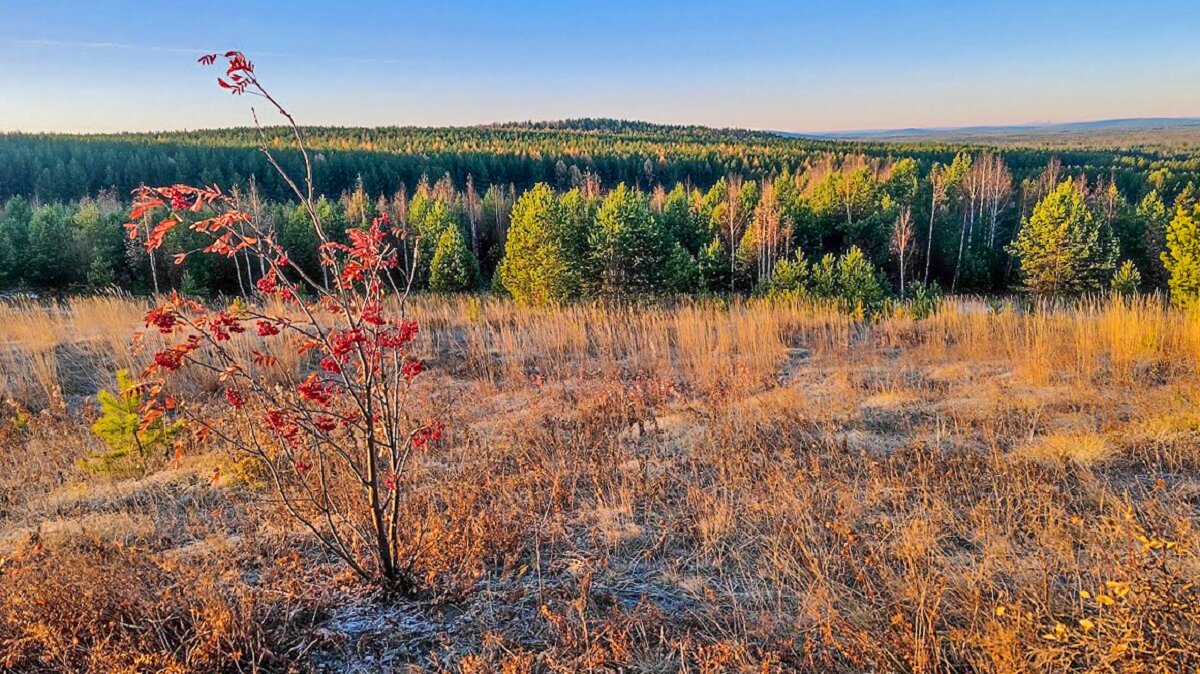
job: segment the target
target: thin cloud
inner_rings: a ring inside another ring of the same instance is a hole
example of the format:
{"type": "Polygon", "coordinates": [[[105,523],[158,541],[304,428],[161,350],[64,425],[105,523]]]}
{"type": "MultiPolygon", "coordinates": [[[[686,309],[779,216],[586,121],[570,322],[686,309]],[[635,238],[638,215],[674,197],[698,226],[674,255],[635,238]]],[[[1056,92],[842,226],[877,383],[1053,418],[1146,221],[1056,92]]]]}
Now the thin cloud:
{"type": "Polygon", "coordinates": [[[201,53],[205,51],[204,49],[193,49],[178,47],[130,44],[110,42],[92,42],[68,41],[49,39],[19,39],[12,42],[29,46],[92,49],[106,49],[188,54],[201,53]]]}
{"type": "MultiPolygon", "coordinates": [[[[186,48],[174,46],[147,45],[110,42],[69,41],[53,39],[18,39],[10,42],[27,46],[78,49],[117,50],[183,54],[194,55],[213,52],[221,52],[225,49],[199,48],[186,48]]],[[[331,60],[340,60],[357,63],[393,65],[404,63],[402,59],[367,57],[335,54],[324,57],[331,60]]],[[[255,51],[247,55],[255,57],[267,56],[294,58],[295,54],[284,52],[273,52],[255,51]]]]}

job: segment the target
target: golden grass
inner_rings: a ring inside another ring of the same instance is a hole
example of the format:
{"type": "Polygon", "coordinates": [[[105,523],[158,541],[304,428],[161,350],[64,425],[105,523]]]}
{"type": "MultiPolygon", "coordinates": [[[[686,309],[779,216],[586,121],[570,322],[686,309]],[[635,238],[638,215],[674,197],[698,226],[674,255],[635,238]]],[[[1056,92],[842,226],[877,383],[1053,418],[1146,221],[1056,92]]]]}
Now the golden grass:
{"type": "Polygon", "coordinates": [[[1085,467],[1092,467],[1112,458],[1116,450],[1103,434],[1088,432],[1067,432],[1065,433],[1054,433],[1042,436],[1018,449],[1016,453],[1023,458],[1035,461],[1055,461],[1068,460],[1085,467]]]}
{"type": "MultiPolygon", "coordinates": [[[[900,313],[868,326],[821,305],[699,301],[637,307],[522,308],[495,298],[417,298],[406,309],[422,326],[420,347],[431,360],[430,402],[453,401],[447,440],[419,457],[406,483],[405,513],[425,593],[420,602],[370,600],[340,578],[248,480],[232,478],[239,466],[220,446],[189,447],[184,462],[137,482],[110,484],[71,469],[92,442],[76,402],[88,395],[87,363],[101,380],[122,363],[123,342],[140,324],[144,303],[116,297],[5,307],[0,321],[5,393],[36,412],[0,430],[0,540],[13,547],[41,527],[42,554],[8,552],[22,575],[0,577],[0,665],[35,672],[42,657],[69,663],[71,638],[116,645],[197,672],[239,647],[265,666],[324,664],[331,672],[383,662],[428,672],[854,672],[1193,671],[1200,663],[1199,558],[1200,322],[1151,298],[997,311],[981,300],[950,301],[935,317],[916,323],[900,313]],[[81,611],[73,594],[50,591],[62,569],[51,552],[85,544],[98,551],[104,575],[138,567],[168,587],[205,587],[198,602],[164,591],[164,605],[140,594],[101,593],[108,609],[81,611]],[[104,611],[130,604],[124,625],[197,610],[225,621],[184,621],[160,639],[135,628],[105,632],[104,611]],[[41,592],[54,615],[91,617],[37,633],[25,605],[41,592]],[[195,569],[224,568],[219,591],[196,580],[195,569]],[[194,665],[178,657],[179,648],[198,649],[194,665]],[[261,633],[235,627],[252,614],[261,633]],[[59,389],[68,409],[50,404],[59,389]],[[283,563],[288,574],[262,573],[283,563]],[[54,353],[53,364],[30,355],[54,353]]],[[[100,650],[103,665],[129,662],[128,653],[100,650]]],[[[183,383],[200,396],[214,385],[199,376],[183,383]]]]}

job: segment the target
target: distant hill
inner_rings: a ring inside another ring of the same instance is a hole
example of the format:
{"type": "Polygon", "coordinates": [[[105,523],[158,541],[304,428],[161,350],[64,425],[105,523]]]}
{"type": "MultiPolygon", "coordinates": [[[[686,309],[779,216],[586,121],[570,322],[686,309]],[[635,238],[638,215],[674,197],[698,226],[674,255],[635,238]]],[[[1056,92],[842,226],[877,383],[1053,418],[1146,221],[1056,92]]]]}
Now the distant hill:
{"type": "Polygon", "coordinates": [[[1183,117],[1179,118],[1129,118],[1063,123],[927,128],[910,128],[817,133],[781,133],[788,137],[828,140],[915,143],[968,143],[984,145],[1031,146],[1185,149],[1200,146],[1200,117],[1183,117]]]}
{"type": "MultiPolygon", "coordinates": [[[[820,161],[837,161],[851,154],[880,164],[901,156],[925,163],[951,161],[958,152],[993,147],[1003,150],[1008,167],[1019,179],[1041,171],[1052,155],[1068,170],[1137,172],[1149,167],[1192,172],[1200,158],[1200,119],[1116,120],[1059,125],[890,130],[814,135],[597,118],[551,121],[519,121],[459,127],[373,127],[305,126],[306,145],[315,152],[317,192],[336,196],[362,182],[372,194],[391,194],[401,183],[411,188],[425,178],[434,181],[447,174],[456,185],[465,185],[468,175],[479,190],[498,183],[523,190],[540,181],[558,185],[574,184],[590,171],[606,185],[672,185],[677,182],[706,188],[732,172],[753,180],[820,161]]],[[[143,182],[242,185],[253,174],[264,197],[280,201],[292,197],[291,187],[279,180],[259,148],[265,144],[284,165],[299,166],[291,130],[277,126],[102,134],[44,134],[0,133],[0,201],[19,194],[49,201],[68,201],[107,190],[124,195],[143,182]]]]}

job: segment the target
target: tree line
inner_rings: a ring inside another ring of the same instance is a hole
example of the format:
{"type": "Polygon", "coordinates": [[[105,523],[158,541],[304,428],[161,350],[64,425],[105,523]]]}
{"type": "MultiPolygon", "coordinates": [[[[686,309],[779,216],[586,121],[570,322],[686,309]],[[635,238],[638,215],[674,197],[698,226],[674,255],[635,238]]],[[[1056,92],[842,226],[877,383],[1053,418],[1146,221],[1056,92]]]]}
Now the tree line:
{"type": "MultiPolygon", "coordinates": [[[[607,185],[597,171],[569,171],[565,179],[518,189],[515,183],[478,185],[471,173],[460,183],[448,172],[434,182],[422,175],[410,189],[402,181],[387,193],[371,191],[362,177],[335,197],[322,197],[316,207],[332,232],[363,225],[385,212],[404,233],[405,258],[418,289],[452,292],[492,289],[529,304],[652,294],[807,292],[875,305],[886,291],[905,296],[936,285],[952,292],[994,292],[1020,288],[1057,295],[1102,290],[1117,282],[1141,290],[1170,289],[1179,299],[1195,295],[1200,284],[1196,233],[1198,188],[1190,182],[1174,191],[1162,175],[1148,179],[1142,191],[1131,193],[1112,175],[1092,178],[1052,157],[1039,171],[1019,180],[1004,156],[990,151],[961,152],[925,167],[919,159],[826,153],[756,178],[739,173],[723,174],[705,189],[687,182],[607,185]]],[[[250,259],[193,257],[175,266],[173,256],[197,247],[196,235],[178,227],[153,256],[129,240],[124,227],[129,209],[111,190],[73,201],[48,202],[15,195],[0,209],[0,288],[71,291],[115,287],[135,292],[250,293],[262,272],[250,259]]],[[[292,202],[269,198],[253,176],[234,194],[279,240],[308,273],[320,275],[316,235],[303,208],[292,202]]]]}
{"type": "MultiPolygon", "coordinates": [[[[402,183],[412,187],[424,176],[448,176],[461,187],[470,175],[478,188],[509,184],[521,192],[541,182],[566,191],[585,173],[594,173],[607,185],[625,184],[647,190],[679,182],[705,190],[730,173],[758,181],[783,171],[857,155],[885,161],[913,158],[925,173],[935,163],[949,164],[960,151],[975,155],[987,148],[935,143],[844,142],[791,137],[765,132],[592,119],[557,122],[438,128],[394,127],[368,128],[312,127],[304,129],[317,166],[316,189],[332,198],[362,182],[372,194],[390,194],[402,183]]],[[[268,147],[286,169],[299,168],[300,155],[291,148],[290,131],[280,127],[169,132],[81,135],[0,133],[0,201],[17,195],[46,202],[78,200],[108,190],[124,195],[141,184],[214,184],[247,187],[250,176],[257,176],[259,193],[268,200],[285,200],[293,197],[258,149],[268,147]]],[[[1200,156],[1164,150],[1045,149],[1009,147],[995,150],[1018,181],[1036,175],[1053,155],[1067,171],[1113,180],[1125,194],[1144,193],[1150,186],[1175,193],[1200,170],[1200,156]]]]}

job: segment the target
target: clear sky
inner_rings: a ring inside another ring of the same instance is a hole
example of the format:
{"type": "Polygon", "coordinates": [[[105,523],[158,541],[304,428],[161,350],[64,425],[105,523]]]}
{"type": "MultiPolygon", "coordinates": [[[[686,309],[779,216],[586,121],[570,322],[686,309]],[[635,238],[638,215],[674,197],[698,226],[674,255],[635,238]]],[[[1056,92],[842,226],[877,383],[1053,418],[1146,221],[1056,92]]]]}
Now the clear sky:
{"type": "Polygon", "coordinates": [[[590,116],[798,131],[999,124],[1144,116],[1200,116],[1200,10],[1195,1],[1052,0],[991,2],[938,0],[749,2],[563,1],[397,2],[229,2],[0,0],[0,130],[112,131],[225,126],[249,123],[246,101],[223,95],[212,85],[215,72],[194,63],[203,51],[241,49],[255,61],[261,78],[307,124],[368,125],[448,125],[590,116]]]}

